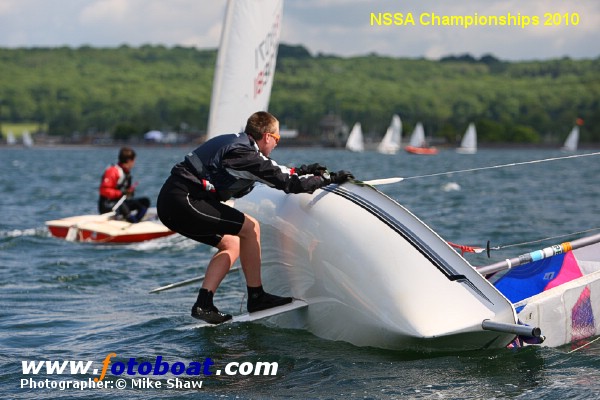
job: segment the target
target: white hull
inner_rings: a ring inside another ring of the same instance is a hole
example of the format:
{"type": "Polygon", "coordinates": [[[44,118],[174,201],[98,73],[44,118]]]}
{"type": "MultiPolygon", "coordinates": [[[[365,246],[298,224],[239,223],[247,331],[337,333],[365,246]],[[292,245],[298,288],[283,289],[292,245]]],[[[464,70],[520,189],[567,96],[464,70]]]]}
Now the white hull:
{"type": "Polygon", "coordinates": [[[477,149],[465,148],[457,148],[456,151],[457,153],[462,154],[475,154],[477,153],[477,149]]]}
{"type": "Polygon", "coordinates": [[[276,323],[282,327],[306,329],[322,338],[349,342],[356,345],[393,349],[446,350],[461,350],[505,347],[515,335],[481,330],[481,323],[486,319],[503,323],[516,323],[513,306],[441,238],[403,207],[372,187],[347,183],[341,186],[331,185],[312,194],[287,194],[260,185],[248,195],[235,201],[235,207],[254,216],[261,222],[263,253],[263,275],[266,289],[282,295],[289,295],[306,300],[309,306],[304,310],[278,316],[276,323]]]}
{"type": "Polygon", "coordinates": [[[98,215],[85,215],[69,217],[57,220],[52,220],[45,223],[51,234],[55,237],[64,239],[68,241],[75,241],[99,243],[132,243],[150,240],[174,234],[155,217],[155,209],[151,209],[143,221],[138,223],[130,223],[126,221],[112,218],[113,213],[98,215]]]}

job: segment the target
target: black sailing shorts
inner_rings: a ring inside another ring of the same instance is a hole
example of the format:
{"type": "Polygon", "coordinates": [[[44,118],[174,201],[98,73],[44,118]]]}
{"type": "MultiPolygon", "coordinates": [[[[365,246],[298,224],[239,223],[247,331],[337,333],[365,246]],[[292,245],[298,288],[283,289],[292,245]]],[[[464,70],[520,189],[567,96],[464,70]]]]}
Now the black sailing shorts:
{"type": "Polygon", "coordinates": [[[243,213],[219,201],[214,195],[199,188],[195,188],[194,184],[176,176],[170,176],[163,185],[157,200],[157,213],[162,223],[171,230],[196,241],[215,247],[218,245],[224,235],[238,235],[246,218],[243,213]]]}

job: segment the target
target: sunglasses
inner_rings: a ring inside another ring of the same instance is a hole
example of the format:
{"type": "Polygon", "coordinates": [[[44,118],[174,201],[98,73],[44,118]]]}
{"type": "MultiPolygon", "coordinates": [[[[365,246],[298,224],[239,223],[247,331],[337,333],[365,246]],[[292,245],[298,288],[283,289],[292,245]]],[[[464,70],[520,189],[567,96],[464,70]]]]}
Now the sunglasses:
{"type": "Polygon", "coordinates": [[[277,145],[279,143],[281,136],[279,134],[271,133],[266,133],[269,135],[273,137],[277,145]]]}

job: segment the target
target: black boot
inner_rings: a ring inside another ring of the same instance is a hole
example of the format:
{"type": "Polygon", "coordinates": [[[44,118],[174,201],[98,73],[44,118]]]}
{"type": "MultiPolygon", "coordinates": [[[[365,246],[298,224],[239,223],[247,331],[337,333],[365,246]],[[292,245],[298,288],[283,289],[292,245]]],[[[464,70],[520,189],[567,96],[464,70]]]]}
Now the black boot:
{"type": "Polygon", "coordinates": [[[262,286],[257,287],[247,287],[248,291],[248,297],[247,308],[250,313],[275,307],[291,303],[294,299],[291,297],[282,297],[270,294],[264,291],[262,286]]]}
{"type": "Polygon", "coordinates": [[[203,288],[199,292],[196,302],[193,306],[191,312],[192,317],[202,320],[211,324],[219,324],[231,319],[233,315],[221,313],[214,305],[213,300],[214,293],[203,288]]]}

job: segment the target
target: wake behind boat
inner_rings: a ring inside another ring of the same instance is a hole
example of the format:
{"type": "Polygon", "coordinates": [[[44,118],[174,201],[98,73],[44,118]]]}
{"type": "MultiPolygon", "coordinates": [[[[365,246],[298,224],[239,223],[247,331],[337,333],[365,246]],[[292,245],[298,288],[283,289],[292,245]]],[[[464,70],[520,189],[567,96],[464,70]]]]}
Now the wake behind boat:
{"type": "Polygon", "coordinates": [[[151,208],[141,222],[137,223],[131,223],[122,219],[116,219],[114,213],[110,213],[99,215],[83,215],[48,221],[45,223],[52,236],[70,241],[74,241],[98,243],[133,243],[156,239],[174,234],[174,232],[165,227],[156,216],[156,208],[151,208]]]}

